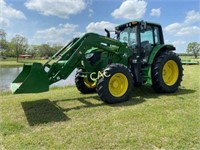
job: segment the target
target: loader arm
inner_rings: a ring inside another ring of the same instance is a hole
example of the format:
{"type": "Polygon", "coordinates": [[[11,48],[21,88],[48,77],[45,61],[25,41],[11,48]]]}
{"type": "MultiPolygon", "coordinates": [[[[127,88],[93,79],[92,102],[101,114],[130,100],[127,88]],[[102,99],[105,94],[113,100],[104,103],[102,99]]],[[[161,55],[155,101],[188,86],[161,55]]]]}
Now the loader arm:
{"type": "Polygon", "coordinates": [[[78,39],[75,43],[69,46],[68,50],[61,55],[59,60],[51,66],[49,71],[48,74],[50,84],[54,83],[62,79],[65,79],[70,75],[80,62],[81,61],[82,61],[86,51],[91,48],[94,47],[101,49],[108,52],[113,53],[122,57],[126,44],[122,44],[122,43],[116,40],[103,36],[93,33],[87,33],[89,34],[85,34],[82,38],[78,39]],[[106,45],[113,45],[117,47],[114,49],[106,45]]]}
{"type": "Polygon", "coordinates": [[[11,85],[11,89],[13,93],[35,93],[47,91],[49,90],[49,85],[50,85],[62,79],[66,79],[80,63],[85,55],[86,51],[92,48],[97,48],[119,56],[125,59],[133,54],[130,51],[130,54],[126,52],[125,56],[124,53],[126,48],[127,50],[127,44],[119,42],[119,41],[103,36],[93,33],[88,33],[86,34],[80,38],[76,38],[53,55],[51,59],[49,60],[43,65],[39,63],[33,63],[33,65],[24,65],[24,67],[22,71],[18,76],[13,82],[11,85]],[[58,57],[59,55],[59,59],[51,65],[50,64],[51,60],[58,57]]]}

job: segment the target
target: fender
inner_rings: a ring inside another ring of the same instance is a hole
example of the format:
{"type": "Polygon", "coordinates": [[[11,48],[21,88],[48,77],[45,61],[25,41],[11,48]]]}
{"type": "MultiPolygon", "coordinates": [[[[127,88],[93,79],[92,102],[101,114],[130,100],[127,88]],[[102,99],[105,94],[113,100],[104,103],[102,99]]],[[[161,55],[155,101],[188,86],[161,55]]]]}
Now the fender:
{"type": "Polygon", "coordinates": [[[148,64],[151,65],[153,63],[154,59],[159,52],[163,50],[172,50],[173,51],[177,49],[172,45],[168,44],[162,44],[164,45],[159,45],[154,47],[150,54],[149,58],[148,59],[148,64]]]}

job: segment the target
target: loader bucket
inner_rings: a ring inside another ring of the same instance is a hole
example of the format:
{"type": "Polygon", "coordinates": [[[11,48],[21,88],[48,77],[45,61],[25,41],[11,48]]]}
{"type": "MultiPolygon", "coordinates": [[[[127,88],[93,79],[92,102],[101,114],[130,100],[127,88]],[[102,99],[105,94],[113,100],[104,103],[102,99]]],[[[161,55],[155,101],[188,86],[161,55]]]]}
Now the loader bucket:
{"type": "Polygon", "coordinates": [[[12,93],[16,94],[25,93],[35,93],[44,92],[49,90],[49,81],[47,73],[45,72],[42,64],[40,63],[34,63],[31,65],[24,65],[23,68],[22,72],[18,75],[16,79],[11,83],[11,89],[12,93]]]}

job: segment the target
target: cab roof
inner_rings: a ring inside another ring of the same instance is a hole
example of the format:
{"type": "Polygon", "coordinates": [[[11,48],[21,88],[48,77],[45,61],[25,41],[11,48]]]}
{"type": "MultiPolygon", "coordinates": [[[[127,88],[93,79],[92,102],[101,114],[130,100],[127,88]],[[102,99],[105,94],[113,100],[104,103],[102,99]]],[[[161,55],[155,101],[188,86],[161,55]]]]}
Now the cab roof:
{"type": "Polygon", "coordinates": [[[126,26],[131,26],[142,23],[142,22],[146,22],[147,24],[148,25],[161,26],[161,25],[157,23],[151,22],[140,20],[135,20],[133,21],[132,21],[122,24],[118,26],[116,26],[116,29],[122,28],[126,26]]]}

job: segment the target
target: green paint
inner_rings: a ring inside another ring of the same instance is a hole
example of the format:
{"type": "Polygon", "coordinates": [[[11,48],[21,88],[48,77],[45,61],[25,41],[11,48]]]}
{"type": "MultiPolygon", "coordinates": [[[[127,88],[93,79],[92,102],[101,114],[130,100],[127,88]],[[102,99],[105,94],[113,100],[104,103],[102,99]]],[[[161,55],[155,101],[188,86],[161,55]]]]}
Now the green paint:
{"type": "Polygon", "coordinates": [[[44,92],[49,90],[49,82],[48,77],[46,72],[44,71],[43,66],[41,63],[33,63],[33,65],[24,65],[22,72],[18,75],[18,76],[13,82],[11,85],[11,88],[12,92],[16,94],[21,93],[33,93],[44,92]]]}
{"type": "Polygon", "coordinates": [[[155,46],[151,52],[151,53],[148,59],[148,64],[152,64],[154,60],[155,57],[158,53],[159,52],[162,50],[175,50],[175,47],[173,45],[161,44],[163,45],[159,45],[155,46]]]}

